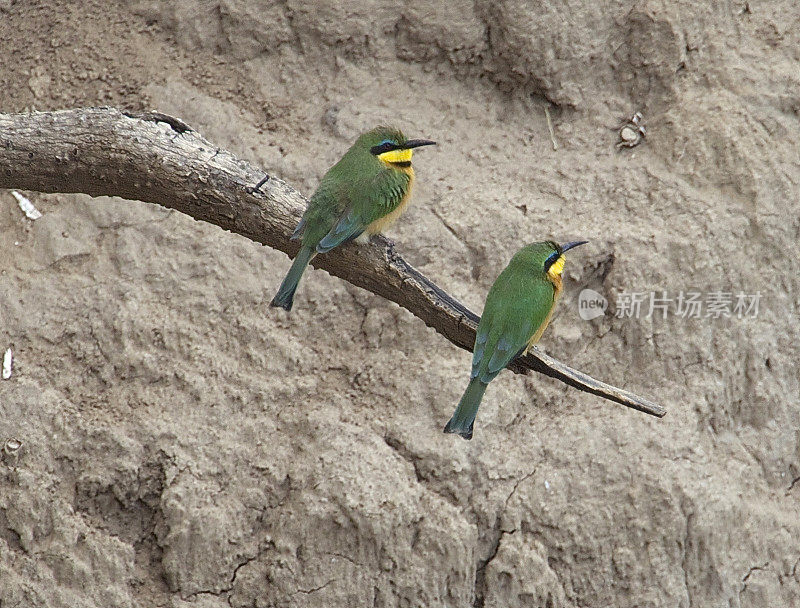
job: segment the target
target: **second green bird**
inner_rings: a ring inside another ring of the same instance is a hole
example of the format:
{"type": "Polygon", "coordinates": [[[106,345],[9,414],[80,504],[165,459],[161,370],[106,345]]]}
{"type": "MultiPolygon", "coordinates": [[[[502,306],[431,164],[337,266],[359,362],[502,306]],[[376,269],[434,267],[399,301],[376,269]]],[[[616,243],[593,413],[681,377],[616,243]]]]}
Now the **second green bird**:
{"type": "Polygon", "coordinates": [[[367,237],[380,232],[393,223],[404,211],[410,198],[414,177],[411,160],[414,148],[435,144],[432,140],[407,140],[399,129],[388,127],[378,127],[361,135],[340,160],[324,175],[292,237],[301,242],[301,247],[289,271],[270,305],[291,310],[297,286],[306,268],[316,254],[326,252],[337,246],[362,236],[367,237]]]}
{"type": "Polygon", "coordinates": [[[570,242],[562,245],[549,241],[531,244],[518,251],[490,288],[476,334],[470,382],[444,432],[457,434],[466,439],[472,439],[474,421],[488,383],[517,356],[523,354],[537,342],[549,323],[557,300],[562,290],[562,276],[565,260],[564,253],[570,249],[586,243],[587,241],[570,242]]]}

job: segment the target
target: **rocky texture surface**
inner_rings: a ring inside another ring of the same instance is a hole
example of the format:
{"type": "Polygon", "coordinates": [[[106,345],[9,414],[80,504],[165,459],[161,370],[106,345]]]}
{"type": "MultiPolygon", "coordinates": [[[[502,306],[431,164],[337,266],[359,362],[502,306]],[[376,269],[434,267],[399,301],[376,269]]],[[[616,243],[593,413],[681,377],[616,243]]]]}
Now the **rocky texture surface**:
{"type": "Polygon", "coordinates": [[[0,193],[0,346],[15,351],[12,378],[0,381],[0,441],[17,436],[25,447],[0,465],[0,603],[4,606],[200,606],[620,606],[789,606],[800,602],[798,378],[800,119],[800,8],[787,0],[772,3],[562,2],[533,7],[523,2],[398,3],[206,1],[112,3],[0,2],[0,111],[106,104],[176,113],[211,139],[308,191],[362,128],[387,120],[441,145],[419,153],[416,203],[391,235],[408,259],[476,310],[493,279],[519,244],[545,237],[591,239],[568,263],[565,298],[541,346],[577,367],[661,401],[671,412],[659,422],[541,378],[502,374],[488,390],[472,443],[440,433],[465,384],[470,358],[395,306],[314,270],[308,273],[290,317],[266,306],[289,263],[285,256],[185,217],[136,202],[29,194],[44,217],[27,221],[8,192],[0,193]],[[578,318],[576,296],[586,286],[614,301],[623,292],[761,292],[758,318],[578,318]],[[648,132],[644,145],[617,152],[614,125],[635,110],[643,111],[648,132]],[[558,151],[551,146],[544,109],[550,109],[558,151]]]}

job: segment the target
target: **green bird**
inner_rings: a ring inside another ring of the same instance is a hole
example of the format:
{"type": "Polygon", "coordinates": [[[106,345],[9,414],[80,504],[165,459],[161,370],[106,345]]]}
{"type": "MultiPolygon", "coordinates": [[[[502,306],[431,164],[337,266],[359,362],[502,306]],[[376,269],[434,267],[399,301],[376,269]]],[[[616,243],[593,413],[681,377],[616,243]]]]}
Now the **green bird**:
{"type": "Polygon", "coordinates": [[[444,428],[444,433],[455,433],[466,439],[472,439],[475,417],[489,382],[516,357],[525,353],[538,341],[549,323],[562,288],[562,274],[565,261],[564,252],[588,241],[569,242],[563,245],[548,241],[530,244],[516,253],[508,265],[495,281],[487,296],[483,313],[476,332],[470,381],[452,417],[444,428]]]}
{"type": "Polygon", "coordinates": [[[371,235],[378,234],[397,220],[407,207],[414,180],[414,172],[411,161],[414,148],[436,144],[432,141],[423,139],[407,140],[399,129],[381,126],[362,134],[345,154],[322,178],[291,238],[301,242],[301,247],[289,271],[272,301],[272,306],[291,310],[298,283],[311,260],[319,253],[324,253],[355,238],[366,243],[371,235]]]}

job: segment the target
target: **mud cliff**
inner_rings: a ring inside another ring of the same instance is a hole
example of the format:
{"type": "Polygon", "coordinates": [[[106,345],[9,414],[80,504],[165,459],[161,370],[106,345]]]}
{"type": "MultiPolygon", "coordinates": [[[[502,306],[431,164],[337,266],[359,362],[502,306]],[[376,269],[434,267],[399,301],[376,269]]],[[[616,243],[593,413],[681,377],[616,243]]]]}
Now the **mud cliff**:
{"type": "Polygon", "coordinates": [[[411,209],[390,234],[405,257],[476,311],[495,277],[520,244],[544,238],[591,240],[568,260],[564,299],[540,346],[574,366],[666,405],[668,417],[656,420],[572,390],[548,378],[502,373],[488,390],[472,443],[440,433],[467,380],[470,358],[400,308],[316,270],[307,274],[290,317],[267,306],[289,263],[284,255],[173,212],[132,201],[27,193],[44,217],[28,221],[8,191],[0,194],[0,351],[13,347],[12,378],[0,381],[0,441],[18,437],[24,448],[0,464],[0,603],[3,607],[500,606],[595,607],[789,606],[800,604],[800,476],[798,352],[800,151],[800,8],[793,2],[472,2],[181,0],[174,2],[0,2],[0,112],[103,105],[173,112],[212,140],[308,192],[362,129],[384,121],[441,144],[414,157],[419,182],[411,209]],[[689,292],[761,294],[758,315],[680,316],[671,304],[668,312],[615,317],[615,304],[633,292],[673,298],[689,292]],[[618,150],[616,126],[641,110],[648,135],[637,148],[618,150]],[[578,316],[578,293],[589,287],[609,300],[608,313],[588,322],[578,316]]]}

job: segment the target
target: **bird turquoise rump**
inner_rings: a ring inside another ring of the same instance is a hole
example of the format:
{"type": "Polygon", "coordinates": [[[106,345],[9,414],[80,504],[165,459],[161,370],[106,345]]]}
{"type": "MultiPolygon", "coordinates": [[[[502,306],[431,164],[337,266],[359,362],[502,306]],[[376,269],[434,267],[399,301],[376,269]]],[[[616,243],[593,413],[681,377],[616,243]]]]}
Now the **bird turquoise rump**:
{"type": "Polygon", "coordinates": [[[563,245],[549,241],[530,244],[516,253],[508,265],[496,279],[487,296],[483,313],[476,332],[470,381],[452,417],[444,429],[444,433],[455,433],[466,439],[472,439],[474,421],[480,404],[489,382],[516,357],[527,352],[540,338],[549,323],[562,287],[562,276],[565,260],[564,253],[570,249],[586,243],[587,241],[570,242],[563,245]]]}
{"type": "Polygon", "coordinates": [[[407,140],[399,129],[388,127],[377,127],[361,135],[345,154],[323,177],[291,238],[300,241],[301,247],[289,271],[270,305],[291,310],[297,286],[306,268],[315,255],[326,252],[342,244],[361,237],[365,240],[389,227],[404,211],[409,201],[414,179],[412,162],[413,148],[436,144],[424,139],[407,140]]]}

